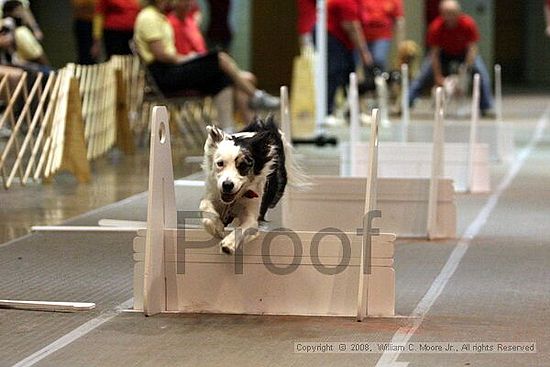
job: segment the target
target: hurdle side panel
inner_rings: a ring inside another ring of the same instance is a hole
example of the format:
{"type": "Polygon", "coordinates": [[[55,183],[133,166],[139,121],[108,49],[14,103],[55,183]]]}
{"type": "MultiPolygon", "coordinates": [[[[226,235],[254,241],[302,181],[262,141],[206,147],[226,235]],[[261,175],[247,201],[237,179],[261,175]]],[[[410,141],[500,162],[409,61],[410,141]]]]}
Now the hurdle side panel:
{"type": "MultiPolygon", "coordinates": [[[[427,178],[431,175],[432,153],[432,143],[416,142],[403,143],[395,142],[381,142],[379,148],[379,176],[387,178],[427,178]]],[[[463,192],[467,190],[468,167],[468,154],[469,145],[464,143],[446,143],[444,147],[444,177],[453,179],[456,192],[463,192]]],[[[490,177],[489,148],[487,144],[477,144],[474,147],[473,175],[472,192],[481,193],[490,192],[490,177]]],[[[357,166],[356,171],[358,177],[367,177],[367,172],[366,166],[368,161],[368,143],[358,143],[353,153],[356,157],[357,166]]],[[[347,143],[342,143],[340,159],[340,173],[350,173],[349,149],[347,143]]],[[[338,165],[337,160],[331,163],[338,165]]]]}
{"type": "Polygon", "coordinates": [[[165,229],[170,228],[176,228],[176,218],[175,199],[172,158],[168,119],[168,113],[166,107],[154,107],[152,111],[150,164],[149,173],[149,188],[146,243],[145,251],[144,266],[143,308],[146,315],[152,315],[166,310],[174,306],[174,296],[177,290],[168,288],[165,279],[175,272],[174,267],[167,263],[165,267],[164,251],[174,251],[175,244],[165,241],[165,229]]]}
{"type": "MultiPolygon", "coordinates": [[[[327,227],[335,227],[345,231],[354,231],[362,226],[362,218],[364,210],[364,203],[366,178],[361,178],[329,176],[311,176],[312,188],[304,193],[292,188],[288,189],[289,202],[288,216],[283,219],[283,226],[290,228],[298,228],[302,230],[317,230],[327,227]]],[[[378,178],[377,208],[382,211],[382,218],[376,220],[375,224],[384,232],[396,233],[398,237],[426,237],[427,210],[429,190],[429,178],[413,178],[409,179],[395,178],[378,178]]],[[[438,221],[436,233],[442,238],[454,238],[456,234],[456,207],[453,183],[451,179],[440,179],[438,193],[438,221]]]]}
{"type": "MultiPolygon", "coordinates": [[[[177,252],[166,252],[165,262],[175,265],[179,271],[174,275],[167,274],[167,282],[174,282],[177,286],[177,307],[171,311],[186,313],[219,313],[324,316],[356,316],[356,299],[359,275],[361,237],[353,233],[346,233],[352,253],[344,257],[340,239],[331,235],[325,237],[318,248],[318,259],[311,256],[311,244],[316,233],[295,231],[301,243],[302,253],[297,256],[285,231],[271,240],[269,257],[262,252],[267,233],[262,232],[259,238],[244,246],[242,258],[242,275],[235,272],[235,257],[220,253],[217,240],[201,229],[188,229],[184,231],[166,230],[166,235],[179,241],[177,252]],[[325,275],[313,266],[322,264],[328,268],[336,267],[343,259],[347,259],[350,263],[337,275],[325,275]],[[295,271],[285,275],[270,271],[266,263],[283,269],[294,262],[300,264],[295,271]],[[197,241],[208,245],[198,248],[190,244],[197,241]]],[[[395,291],[395,281],[393,267],[394,245],[395,235],[383,234],[374,238],[372,250],[372,272],[369,278],[369,289],[374,289],[372,296],[369,290],[369,316],[371,307],[375,313],[371,316],[393,316],[395,291]]],[[[146,246],[143,235],[147,232],[141,230],[134,242],[134,255],[136,274],[140,272],[146,246]]],[[[134,293],[135,309],[140,309],[140,291],[134,293]]],[[[135,289],[139,290],[140,276],[135,276],[135,289]]]]}

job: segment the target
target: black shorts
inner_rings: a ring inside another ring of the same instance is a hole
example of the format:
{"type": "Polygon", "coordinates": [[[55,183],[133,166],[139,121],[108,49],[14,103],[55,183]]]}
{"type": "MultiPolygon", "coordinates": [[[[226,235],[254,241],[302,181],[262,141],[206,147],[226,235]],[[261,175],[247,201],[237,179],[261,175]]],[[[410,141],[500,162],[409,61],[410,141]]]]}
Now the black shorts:
{"type": "Polygon", "coordinates": [[[219,64],[218,51],[213,51],[187,62],[180,64],[169,64],[157,62],[152,63],[148,67],[159,88],[165,93],[173,93],[187,90],[200,92],[205,95],[215,95],[232,84],[231,80],[220,68],[219,64]]]}

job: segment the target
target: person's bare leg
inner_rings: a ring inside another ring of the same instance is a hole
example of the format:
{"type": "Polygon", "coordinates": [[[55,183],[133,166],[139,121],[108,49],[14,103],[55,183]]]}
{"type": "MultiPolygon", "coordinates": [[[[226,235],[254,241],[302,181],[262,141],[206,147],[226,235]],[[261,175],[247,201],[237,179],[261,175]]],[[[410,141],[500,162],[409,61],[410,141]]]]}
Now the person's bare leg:
{"type": "Polygon", "coordinates": [[[214,96],[214,103],[216,107],[218,117],[217,119],[220,126],[224,131],[229,132],[233,132],[234,128],[233,113],[233,87],[227,87],[214,96]]]}
{"type": "Polygon", "coordinates": [[[235,84],[238,90],[240,90],[246,94],[247,96],[252,97],[256,91],[254,84],[247,80],[242,77],[242,73],[232,58],[227,54],[223,52],[219,52],[218,57],[221,70],[229,76],[235,84]]]}
{"type": "MultiPolygon", "coordinates": [[[[249,101],[250,97],[244,92],[240,90],[235,90],[235,102],[237,109],[240,113],[242,117],[245,121],[245,123],[249,123],[254,117],[254,112],[250,109],[249,105],[249,101]]],[[[255,76],[251,73],[246,71],[241,71],[241,77],[249,82],[255,86],[257,81],[255,76]]]]}

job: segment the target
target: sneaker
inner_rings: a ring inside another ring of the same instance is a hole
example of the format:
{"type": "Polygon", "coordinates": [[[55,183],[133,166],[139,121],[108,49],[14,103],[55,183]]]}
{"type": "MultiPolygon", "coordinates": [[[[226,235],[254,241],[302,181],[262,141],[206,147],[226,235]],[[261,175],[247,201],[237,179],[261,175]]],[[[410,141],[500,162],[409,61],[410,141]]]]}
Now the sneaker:
{"type": "Polygon", "coordinates": [[[337,117],[333,115],[328,115],[325,120],[323,125],[326,126],[344,126],[346,121],[342,118],[337,117]]]}
{"type": "Polygon", "coordinates": [[[277,97],[275,97],[262,90],[257,90],[254,94],[249,103],[249,107],[254,110],[263,109],[270,110],[274,110],[280,108],[280,99],[277,97]]]}

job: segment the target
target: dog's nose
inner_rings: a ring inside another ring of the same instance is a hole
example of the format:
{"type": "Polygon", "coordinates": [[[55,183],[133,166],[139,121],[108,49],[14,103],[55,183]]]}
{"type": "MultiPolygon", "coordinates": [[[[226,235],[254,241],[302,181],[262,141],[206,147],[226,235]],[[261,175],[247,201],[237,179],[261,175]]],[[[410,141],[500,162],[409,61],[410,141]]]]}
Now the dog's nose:
{"type": "Polygon", "coordinates": [[[224,193],[231,193],[234,188],[234,183],[230,181],[224,181],[222,184],[222,189],[224,193]]]}

